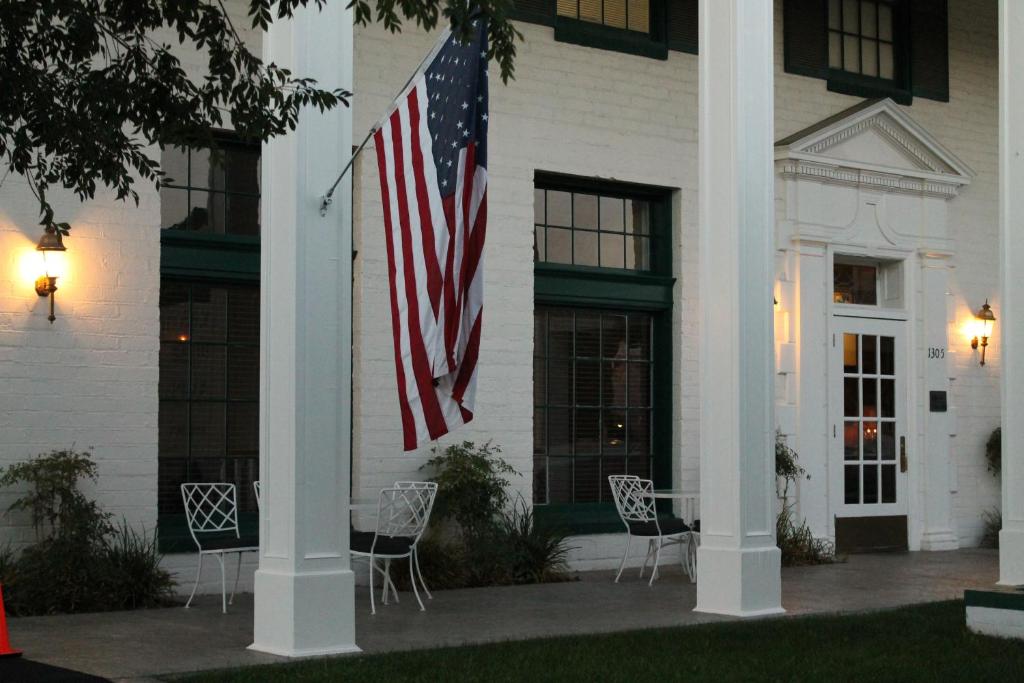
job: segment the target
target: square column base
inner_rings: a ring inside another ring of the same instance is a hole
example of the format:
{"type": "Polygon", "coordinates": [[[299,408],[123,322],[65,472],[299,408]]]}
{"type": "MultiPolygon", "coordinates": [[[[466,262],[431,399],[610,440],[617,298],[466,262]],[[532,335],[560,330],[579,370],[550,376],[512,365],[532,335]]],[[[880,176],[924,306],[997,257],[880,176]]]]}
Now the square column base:
{"type": "Polygon", "coordinates": [[[1006,638],[1024,639],[1024,594],[1015,591],[997,590],[965,590],[966,622],[971,631],[985,635],[1006,638]]]}
{"type": "Polygon", "coordinates": [[[959,538],[950,530],[945,529],[941,530],[926,531],[921,538],[921,551],[944,551],[957,550],[959,547],[959,538]]]}
{"type": "Polygon", "coordinates": [[[1008,586],[1024,586],[1024,531],[1003,529],[999,533],[999,555],[1000,577],[997,585],[1008,586]]]}
{"type": "Polygon", "coordinates": [[[255,572],[254,639],[249,649],[287,657],[302,657],[354,653],[362,651],[355,645],[354,600],[354,573],[349,569],[320,572],[291,573],[260,569],[255,572]]]}
{"type": "Polygon", "coordinates": [[[749,549],[715,548],[700,546],[697,555],[697,605],[694,611],[745,617],[785,614],[781,604],[781,550],[775,546],[749,549]]]}

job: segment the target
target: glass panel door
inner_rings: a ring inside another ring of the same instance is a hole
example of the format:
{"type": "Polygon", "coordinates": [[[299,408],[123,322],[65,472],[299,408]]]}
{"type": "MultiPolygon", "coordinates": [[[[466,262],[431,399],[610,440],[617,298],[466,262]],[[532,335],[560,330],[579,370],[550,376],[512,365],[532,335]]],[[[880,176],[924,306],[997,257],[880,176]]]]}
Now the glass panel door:
{"type": "Polygon", "coordinates": [[[832,410],[835,446],[830,470],[839,516],[863,516],[902,514],[905,510],[905,463],[901,461],[901,439],[905,437],[902,347],[902,322],[837,317],[833,366],[835,404],[832,410]]]}

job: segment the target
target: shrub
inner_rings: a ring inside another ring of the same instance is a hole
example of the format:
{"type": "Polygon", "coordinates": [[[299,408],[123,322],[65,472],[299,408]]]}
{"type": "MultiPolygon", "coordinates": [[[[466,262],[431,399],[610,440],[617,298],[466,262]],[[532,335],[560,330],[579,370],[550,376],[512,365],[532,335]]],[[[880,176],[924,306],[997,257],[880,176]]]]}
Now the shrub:
{"type": "Polygon", "coordinates": [[[1000,510],[994,508],[989,510],[984,511],[982,515],[983,519],[983,533],[981,541],[981,547],[994,548],[999,548],[999,533],[1002,528],[1002,520],[1000,510]]]}
{"type": "Polygon", "coordinates": [[[97,469],[90,453],[68,450],[53,451],[23,463],[15,463],[0,472],[0,485],[28,484],[28,488],[8,509],[30,511],[38,540],[15,559],[9,552],[2,560],[0,570],[7,575],[5,601],[10,613],[25,615],[107,610],[159,604],[167,598],[171,584],[170,576],[161,570],[155,544],[131,530],[124,521],[118,528],[110,523],[111,516],[77,489],[80,478],[97,480],[97,469]]]}
{"type": "Polygon", "coordinates": [[[807,476],[805,470],[797,463],[798,457],[795,451],[786,444],[785,436],[778,429],[775,438],[775,471],[777,479],[782,481],[783,489],[777,493],[784,501],[788,496],[789,485],[802,476],[807,476]]]}
{"type": "Polygon", "coordinates": [[[781,551],[783,566],[791,566],[814,565],[831,563],[835,561],[835,549],[833,544],[826,539],[815,538],[805,520],[798,526],[794,521],[792,510],[792,505],[784,505],[777,518],[776,530],[777,538],[777,544],[781,551]]]}
{"type": "MultiPolygon", "coordinates": [[[[565,534],[539,524],[526,501],[520,495],[514,505],[509,505],[508,476],[518,474],[511,465],[500,458],[501,448],[488,442],[479,448],[469,441],[439,451],[425,466],[435,470],[433,481],[438,482],[438,492],[430,527],[418,547],[421,568],[430,588],[454,588],[531,583],[565,580],[566,558],[565,534]],[[444,526],[454,521],[454,528],[444,526]]],[[[408,581],[408,563],[396,563],[390,568],[396,581],[408,581]]]]}
{"type": "Polygon", "coordinates": [[[435,446],[434,455],[423,467],[433,469],[436,473],[432,480],[439,485],[432,518],[438,521],[451,520],[458,524],[462,532],[470,536],[484,535],[491,530],[508,504],[508,476],[519,476],[518,472],[500,457],[501,448],[488,442],[477,448],[474,443],[466,441],[460,444],[452,444],[442,452],[435,446]]]}
{"type": "Polygon", "coordinates": [[[1001,428],[997,426],[990,435],[986,443],[985,452],[988,470],[995,476],[999,476],[1001,471],[1001,428]]]}

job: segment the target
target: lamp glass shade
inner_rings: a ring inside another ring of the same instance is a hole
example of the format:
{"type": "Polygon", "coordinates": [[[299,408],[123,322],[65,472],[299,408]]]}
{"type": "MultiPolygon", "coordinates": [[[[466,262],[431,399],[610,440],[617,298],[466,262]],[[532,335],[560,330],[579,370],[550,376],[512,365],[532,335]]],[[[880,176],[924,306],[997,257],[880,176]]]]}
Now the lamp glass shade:
{"type": "Polygon", "coordinates": [[[983,336],[988,336],[991,329],[992,324],[996,319],[987,300],[986,301],[976,314],[976,318],[979,322],[981,326],[983,336]]]}
{"type": "Polygon", "coordinates": [[[59,232],[45,232],[38,242],[36,249],[41,255],[41,274],[50,277],[60,277],[64,275],[65,265],[65,255],[66,249],[59,232]]]}

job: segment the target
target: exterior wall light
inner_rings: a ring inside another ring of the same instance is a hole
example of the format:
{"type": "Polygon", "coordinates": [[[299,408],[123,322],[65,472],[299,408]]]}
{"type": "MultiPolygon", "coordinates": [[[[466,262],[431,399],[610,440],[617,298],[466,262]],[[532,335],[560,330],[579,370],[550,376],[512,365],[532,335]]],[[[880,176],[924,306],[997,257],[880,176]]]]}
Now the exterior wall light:
{"type": "Polygon", "coordinates": [[[981,350],[980,366],[985,366],[985,354],[989,341],[992,325],[996,319],[987,300],[975,315],[977,323],[980,326],[971,342],[971,348],[977,350],[980,344],[981,350]]]}
{"type": "Polygon", "coordinates": [[[66,250],[59,231],[46,231],[35,248],[41,255],[41,268],[42,272],[35,281],[35,290],[40,297],[50,297],[50,310],[48,318],[51,324],[55,321],[54,306],[55,293],[57,289],[57,279],[64,274],[64,254],[66,250]]]}

